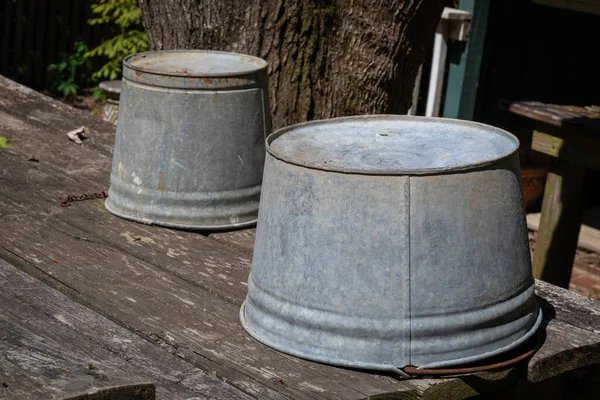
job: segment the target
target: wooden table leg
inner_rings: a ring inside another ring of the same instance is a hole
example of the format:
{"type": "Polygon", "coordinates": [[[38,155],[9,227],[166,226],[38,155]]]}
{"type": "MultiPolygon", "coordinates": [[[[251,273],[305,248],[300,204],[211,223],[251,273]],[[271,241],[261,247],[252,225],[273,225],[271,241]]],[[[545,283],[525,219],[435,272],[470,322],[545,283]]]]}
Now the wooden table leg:
{"type": "Polygon", "coordinates": [[[583,180],[586,168],[558,159],[552,166],[547,178],[542,207],[541,219],[534,252],[533,269],[534,277],[564,288],[568,288],[574,261],[583,214],[583,180]]]}

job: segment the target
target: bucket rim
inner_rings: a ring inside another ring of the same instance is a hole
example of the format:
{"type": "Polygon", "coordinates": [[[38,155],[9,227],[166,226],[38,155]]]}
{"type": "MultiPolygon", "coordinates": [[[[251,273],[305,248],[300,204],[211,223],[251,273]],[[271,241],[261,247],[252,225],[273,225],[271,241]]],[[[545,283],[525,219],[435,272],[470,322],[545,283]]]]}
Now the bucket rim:
{"type": "Polygon", "coordinates": [[[155,220],[133,215],[131,213],[123,212],[114,207],[107,197],[104,203],[105,209],[110,213],[118,217],[131,221],[145,225],[177,229],[185,231],[212,231],[216,232],[251,228],[257,225],[257,218],[246,221],[234,223],[208,224],[201,223],[191,224],[172,222],[165,220],[155,220]]]}
{"type": "Polygon", "coordinates": [[[267,152],[272,156],[281,161],[302,167],[323,171],[349,174],[395,176],[426,175],[437,175],[476,170],[510,159],[517,154],[520,146],[520,141],[515,135],[503,129],[478,122],[447,118],[415,116],[391,114],[373,114],[371,115],[358,115],[316,120],[291,125],[278,129],[267,136],[265,143],[267,152]],[[502,136],[512,142],[512,150],[504,154],[478,162],[468,162],[454,166],[446,167],[420,168],[386,169],[368,169],[351,166],[337,166],[330,164],[315,163],[299,160],[277,151],[272,145],[274,141],[282,136],[307,127],[333,125],[348,122],[363,122],[369,120],[377,121],[420,122],[435,122],[473,129],[484,130],[502,136]]]}
{"type": "Polygon", "coordinates": [[[141,52],[128,55],[123,60],[123,66],[128,69],[148,74],[159,76],[168,76],[186,78],[226,78],[252,75],[267,69],[268,65],[267,61],[258,57],[240,53],[212,50],[201,50],[195,49],[191,50],[179,49],[173,50],[164,50],[141,52]],[[167,71],[163,72],[138,66],[132,64],[132,59],[138,57],[142,57],[161,54],[174,54],[179,53],[184,54],[188,53],[195,54],[212,54],[243,58],[248,66],[252,64],[256,65],[255,67],[246,69],[241,71],[223,72],[197,72],[187,73],[167,71]]]}
{"type": "MultiPolygon", "coordinates": [[[[240,322],[245,331],[253,338],[259,342],[278,351],[297,357],[308,360],[341,367],[368,370],[391,371],[402,375],[402,369],[408,365],[396,365],[370,362],[352,361],[342,358],[333,359],[328,357],[318,356],[275,343],[254,330],[246,318],[246,299],[239,308],[239,316],[240,322]]],[[[503,354],[520,346],[532,338],[540,329],[543,319],[543,312],[541,307],[538,303],[535,310],[537,315],[533,324],[524,335],[511,343],[493,350],[467,357],[457,358],[437,362],[433,362],[418,366],[417,369],[433,369],[454,367],[481,361],[496,356],[503,354]]]]}

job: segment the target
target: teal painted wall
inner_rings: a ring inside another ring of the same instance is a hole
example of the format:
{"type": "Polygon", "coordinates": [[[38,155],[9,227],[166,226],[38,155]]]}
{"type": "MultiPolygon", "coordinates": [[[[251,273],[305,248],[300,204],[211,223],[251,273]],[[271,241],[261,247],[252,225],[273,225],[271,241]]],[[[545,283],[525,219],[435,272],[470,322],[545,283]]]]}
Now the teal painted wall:
{"type": "Polygon", "coordinates": [[[447,76],[443,112],[444,117],[465,119],[469,120],[473,119],[480,78],[481,66],[484,50],[490,5],[490,0],[461,0],[458,5],[459,9],[471,12],[473,16],[468,41],[462,42],[450,40],[448,54],[447,76]]]}

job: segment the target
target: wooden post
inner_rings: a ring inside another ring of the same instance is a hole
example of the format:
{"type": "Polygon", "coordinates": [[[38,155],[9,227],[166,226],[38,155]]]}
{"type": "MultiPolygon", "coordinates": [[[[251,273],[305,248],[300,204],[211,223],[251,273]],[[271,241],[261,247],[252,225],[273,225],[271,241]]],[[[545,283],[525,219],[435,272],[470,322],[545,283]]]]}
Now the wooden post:
{"type": "Polygon", "coordinates": [[[568,288],[577,246],[578,238],[583,216],[583,180],[586,168],[561,160],[556,160],[548,174],[546,186],[544,194],[539,231],[537,236],[533,264],[533,273],[534,277],[564,288],[568,288]]]}

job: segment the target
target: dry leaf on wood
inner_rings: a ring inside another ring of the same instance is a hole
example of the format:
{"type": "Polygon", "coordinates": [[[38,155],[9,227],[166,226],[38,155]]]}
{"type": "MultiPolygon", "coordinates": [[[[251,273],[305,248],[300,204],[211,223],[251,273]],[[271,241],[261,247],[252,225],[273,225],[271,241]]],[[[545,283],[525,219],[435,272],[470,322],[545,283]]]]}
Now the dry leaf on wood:
{"type": "Polygon", "coordinates": [[[86,138],[85,133],[86,129],[85,125],[80,127],[67,133],[67,135],[69,138],[69,140],[73,141],[77,144],[81,145],[83,142],[82,140],[86,138]]]}

